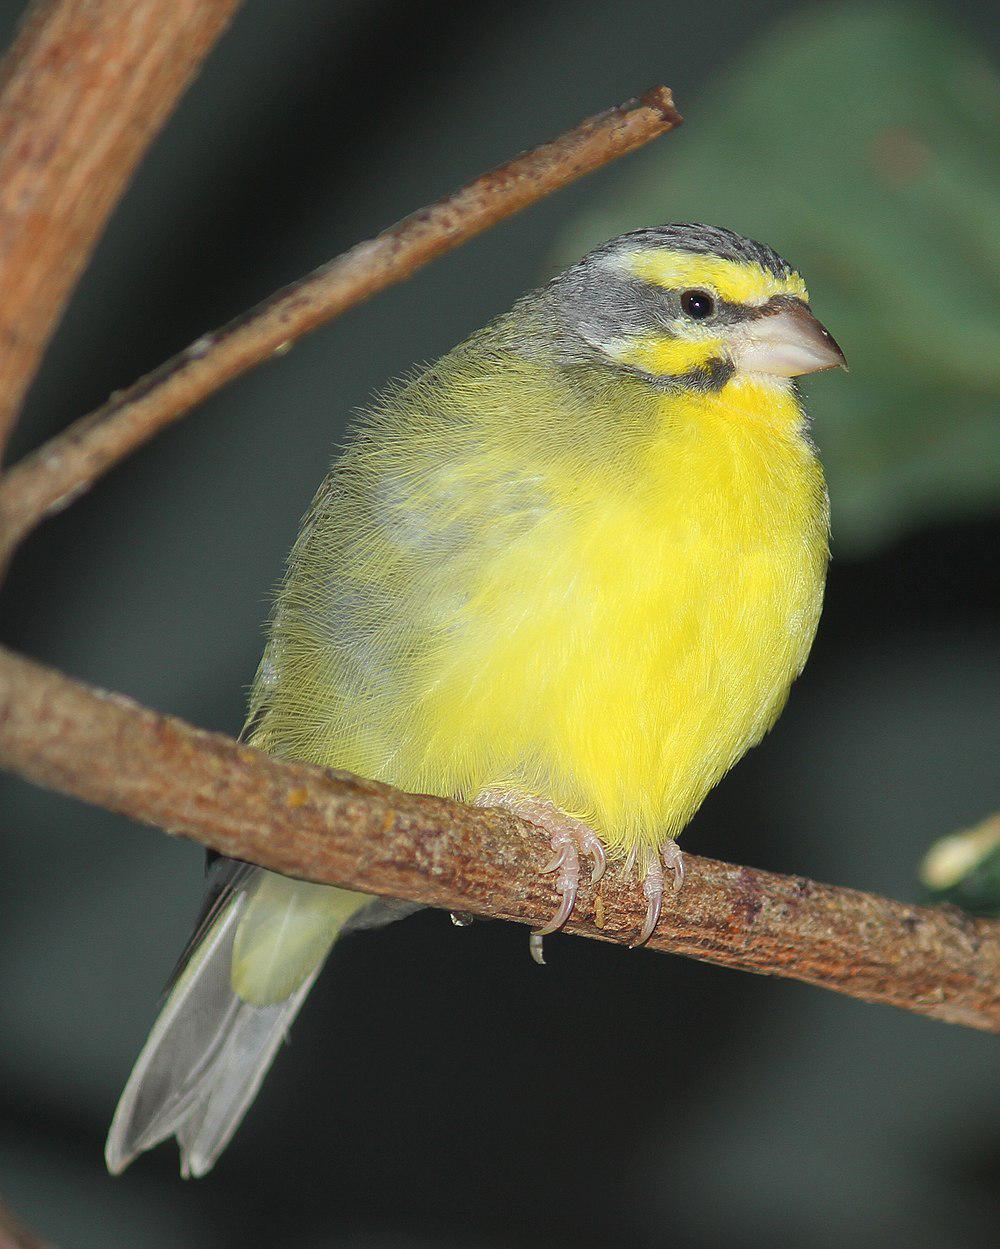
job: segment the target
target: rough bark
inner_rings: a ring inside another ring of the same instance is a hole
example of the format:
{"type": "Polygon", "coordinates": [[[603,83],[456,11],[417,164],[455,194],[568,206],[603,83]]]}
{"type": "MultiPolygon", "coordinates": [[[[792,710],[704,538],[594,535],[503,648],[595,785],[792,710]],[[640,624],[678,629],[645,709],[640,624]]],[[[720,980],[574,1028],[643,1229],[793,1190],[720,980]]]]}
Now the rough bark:
{"type": "MultiPolygon", "coordinates": [[[[407,794],[348,774],[283,761],[139,706],[126,698],[92,689],[15,655],[0,650],[0,763],[31,781],[191,838],[219,851],[293,876],[487,916],[537,924],[553,913],[557,901],[550,878],[540,874],[548,849],[538,831],[501,812],[479,810],[440,798],[407,794]]],[[[989,1031],[1000,1031],[1000,922],[972,918],[957,911],[910,906],[861,892],[688,855],[686,884],[678,896],[669,896],[650,947],[749,971],[789,977],[857,997],[989,1031]]],[[[627,944],[640,928],[646,906],[635,880],[612,870],[595,892],[586,888],[565,931],[627,944]]]]}

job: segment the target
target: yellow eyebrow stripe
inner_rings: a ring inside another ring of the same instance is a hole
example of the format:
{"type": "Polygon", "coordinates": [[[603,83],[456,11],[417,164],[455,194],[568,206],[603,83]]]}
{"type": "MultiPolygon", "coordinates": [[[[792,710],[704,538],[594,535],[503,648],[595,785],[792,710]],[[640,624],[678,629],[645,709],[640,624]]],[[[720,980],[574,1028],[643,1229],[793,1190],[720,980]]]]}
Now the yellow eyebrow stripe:
{"type": "Polygon", "coordinates": [[[785,277],[779,277],[758,265],[727,260],[712,256],[658,249],[649,249],[633,253],[626,262],[630,272],[640,279],[669,289],[688,288],[707,288],[726,301],[741,304],[757,304],[777,294],[791,295],[808,300],[808,294],[802,278],[794,272],[785,277]]]}

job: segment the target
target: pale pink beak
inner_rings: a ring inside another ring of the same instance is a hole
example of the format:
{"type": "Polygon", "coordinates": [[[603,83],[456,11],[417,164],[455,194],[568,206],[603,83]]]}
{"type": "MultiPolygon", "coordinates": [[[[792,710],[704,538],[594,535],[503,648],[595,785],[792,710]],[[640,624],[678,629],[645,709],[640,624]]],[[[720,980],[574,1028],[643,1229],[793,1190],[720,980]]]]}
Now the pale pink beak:
{"type": "Polygon", "coordinates": [[[777,296],[772,302],[773,312],[765,305],[761,315],[746,323],[739,341],[733,345],[733,356],[737,369],[744,373],[758,373],[784,377],[793,377],[838,367],[847,367],[843,352],[831,334],[813,314],[802,300],[777,296]]]}

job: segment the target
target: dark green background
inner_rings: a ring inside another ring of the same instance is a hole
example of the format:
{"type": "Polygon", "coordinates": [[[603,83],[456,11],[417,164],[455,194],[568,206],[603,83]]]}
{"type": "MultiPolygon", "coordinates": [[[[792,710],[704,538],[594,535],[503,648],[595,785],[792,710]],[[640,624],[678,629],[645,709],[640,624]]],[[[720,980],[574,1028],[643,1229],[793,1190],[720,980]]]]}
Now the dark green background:
{"type": "MultiPolygon", "coordinates": [[[[130,460],[24,546],[4,591],[3,634],[14,645],[71,673],[214,729],[237,731],[271,590],[302,513],[351,413],[385,379],[441,352],[507,305],[592,233],[689,215],[759,232],[804,268],[817,309],[856,362],[853,374],[816,379],[817,438],[831,469],[836,554],[815,654],[774,734],[712,795],[684,842],[697,852],[915,898],[917,861],[930,841],[999,807],[996,463],[986,442],[940,456],[900,501],[898,470],[919,438],[942,448],[970,413],[996,418],[996,360],[980,344],[996,333],[996,259],[962,233],[972,208],[997,207],[979,115],[938,107],[935,142],[952,157],[942,199],[915,216],[890,195],[849,219],[843,196],[872,177],[846,161],[841,89],[873,123],[896,127],[897,78],[937,87],[979,50],[996,53],[996,11],[971,1],[932,11],[893,10],[902,41],[915,28],[919,46],[894,58],[872,56],[863,9],[839,53],[855,71],[828,75],[797,49],[805,20],[792,4],[518,3],[495,6],[250,0],[140,171],[78,292],[33,393],[15,448],[24,451],[209,328],[363,236],[512,154],[659,80],[673,85],[687,126],[640,155],[567,190],[338,321],[230,388],[130,460]],[[771,83],[753,109],[756,160],[727,124],[735,82],[771,83]],[[943,340],[963,376],[912,381],[943,340]],[[864,259],[853,286],[823,250],[837,224],[842,255],[864,259]],[[863,280],[886,254],[895,257],[871,302],[863,280]],[[884,470],[850,457],[876,440],[884,470]]],[[[645,1246],[988,1247],[1000,1237],[1000,1104],[996,1039],[798,986],[571,939],[551,939],[544,971],[528,961],[524,929],[485,923],[460,931],[434,913],[343,943],[322,978],[243,1129],[208,1180],[182,1184],[167,1146],[115,1181],[103,1173],[102,1136],[200,898],[199,849],[16,783],[4,783],[0,828],[0,1194],[63,1249],[391,1246],[645,1246]]],[[[5,42],[22,6],[0,5],[5,42]]]]}

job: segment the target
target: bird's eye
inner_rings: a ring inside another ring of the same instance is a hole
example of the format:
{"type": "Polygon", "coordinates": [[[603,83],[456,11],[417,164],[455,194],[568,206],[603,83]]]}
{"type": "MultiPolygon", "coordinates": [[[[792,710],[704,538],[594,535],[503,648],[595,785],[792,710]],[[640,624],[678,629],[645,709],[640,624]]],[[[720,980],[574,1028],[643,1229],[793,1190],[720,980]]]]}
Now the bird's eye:
{"type": "Polygon", "coordinates": [[[703,320],[713,315],[715,311],[715,301],[709,293],[703,290],[687,290],[682,293],[680,298],[681,306],[685,314],[695,320],[703,320]]]}

